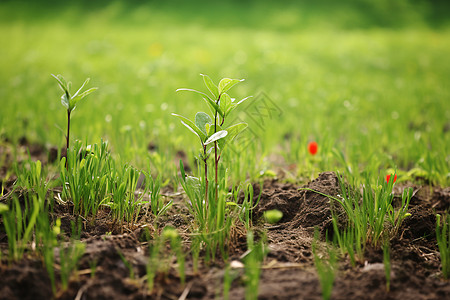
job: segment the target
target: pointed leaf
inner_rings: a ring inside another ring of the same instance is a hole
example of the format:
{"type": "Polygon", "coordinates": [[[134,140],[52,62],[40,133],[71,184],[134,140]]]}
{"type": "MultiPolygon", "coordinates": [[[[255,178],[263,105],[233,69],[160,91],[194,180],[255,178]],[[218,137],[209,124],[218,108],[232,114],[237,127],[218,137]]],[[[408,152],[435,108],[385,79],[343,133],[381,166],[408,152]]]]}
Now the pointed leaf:
{"type": "Polygon", "coordinates": [[[216,86],[208,75],[200,74],[203,78],[205,84],[208,89],[217,100],[218,96],[219,95],[217,86],[216,86]]]}
{"type": "Polygon", "coordinates": [[[217,111],[223,119],[224,115],[224,113],[220,107],[212,100],[208,98],[203,98],[205,102],[207,102],[210,107],[213,114],[215,114],[215,111],[217,111]]]}
{"type": "Polygon", "coordinates": [[[82,99],[98,89],[98,87],[94,87],[92,88],[91,88],[83,92],[79,95],[77,96],[80,97],[80,99],[82,99]]]}
{"type": "Polygon", "coordinates": [[[240,133],[248,127],[248,124],[244,123],[240,123],[232,125],[225,129],[228,133],[227,137],[226,138],[219,141],[219,145],[221,150],[223,150],[227,144],[231,143],[239,133],[240,133]]]}
{"type": "Polygon", "coordinates": [[[180,166],[181,178],[184,182],[185,180],[185,172],[183,163],[181,159],[180,158],[180,163],[179,161],[180,166]]]}
{"type": "Polygon", "coordinates": [[[250,98],[254,97],[253,96],[249,96],[244,98],[243,99],[236,103],[236,105],[239,105],[250,98]]]}
{"type": "Polygon", "coordinates": [[[230,105],[225,113],[227,115],[229,114],[239,105],[250,98],[252,98],[252,96],[249,96],[245,98],[236,103],[232,102],[232,104],[230,105]]]}
{"type": "Polygon", "coordinates": [[[82,85],[72,97],[73,98],[77,97],[78,95],[84,87],[90,80],[90,78],[87,78],[83,84],[82,85]]]}
{"type": "Polygon", "coordinates": [[[212,120],[210,116],[207,114],[203,112],[198,112],[195,117],[195,124],[205,135],[206,136],[208,135],[205,124],[212,124],[212,120]]]}
{"type": "Polygon", "coordinates": [[[204,144],[207,145],[213,142],[223,138],[227,136],[228,132],[226,130],[222,130],[215,133],[208,138],[204,144]]]}
{"type": "Polygon", "coordinates": [[[73,108],[71,109],[75,108],[76,105],[79,101],[93,92],[99,88],[95,87],[87,90],[76,96],[73,96],[70,102],[70,106],[73,108]]]}
{"type": "Polygon", "coordinates": [[[177,89],[176,92],[183,91],[187,91],[194,92],[198,94],[202,95],[206,97],[211,101],[212,101],[208,95],[204,93],[193,89],[181,88],[179,89],[177,89]]]}
{"type": "Polygon", "coordinates": [[[236,84],[242,81],[244,81],[244,79],[238,80],[240,79],[236,79],[224,78],[219,82],[218,89],[219,95],[227,91],[231,88],[236,84]]]}
{"type": "Polygon", "coordinates": [[[59,74],[55,76],[56,75],[52,74],[50,75],[52,76],[57,80],[60,87],[63,91],[64,92],[69,91],[68,88],[67,82],[65,80],[62,76],[62,75],[59,74]]]}
{"type": "Polygon", "coordinates": [[[172,115],[177,117],[181,120],[182,124],[192,131],[194,133],[199,137],[202,143],[206,139],[206,135],[189,119],[183,116],[173,113],[172,114],[172,115]]]}
{"type": "Polygon", "coordinates": [[[231,98],[227,93],[223,93],[220,98],[220,107],[223,112],[225,112],[225,114],[226,116],[226,112],[229,108],[232,102],[231,98]]]}
{"type": "Polygon", "coordinates": [[[69,110],[70,109],[69,106],[69,98],[68,100],[67,95],[65,92],[61,97],[61,102],[64,107],[69,110]]]}

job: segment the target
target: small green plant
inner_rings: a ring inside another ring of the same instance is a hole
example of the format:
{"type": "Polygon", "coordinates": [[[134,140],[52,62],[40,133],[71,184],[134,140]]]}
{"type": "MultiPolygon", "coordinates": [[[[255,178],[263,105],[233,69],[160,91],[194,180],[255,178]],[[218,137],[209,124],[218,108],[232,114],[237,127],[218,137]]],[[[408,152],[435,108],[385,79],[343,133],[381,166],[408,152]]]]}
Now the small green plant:
{"type": "Polygon", "coordinates": [[[358,189],[348,185],[344,181],[339,174],[338,176],[341,190],[341,194],[336,197],[330,196],[314,190],[306,188],[301,188],[304,190],[309,190],[325,196],[338,203],[345,212],[347,217],[346,224],[346,228],[342,229],[338,227],[339,221],[339,217],[333,208],[332,210],[334,238],[340,246],[342,252],[349,254],[352,264],[354,267],[356,258],[362,262],[366,245],[370,244],[376,247],[380,247],[381,238],[385,235],[389,239],[396,235],[404,219],[410,215],[407,211],[412,194],[412,189],[404,189],[402,196],[401,208],[397,209],[393,207],[393,201],[394,195],[392,191],[395,177],[391,175],[388,181],[383,181],[374,187],[367,176],[365,185],[362,188],[362,194],[358,189]],[[389,221],[391,226],[386,226],[389,221]]]}
{"type": "Polygon", "coordinates": [[[61,244],[59,249],[60,259],[60,272],[62,287],[63,291],[67,290],[69,282],[70,277],[73,272],[76,271],[78,262],[83,255],[85,251],[85,244],[75,241],[65,247],[61,244]]]}
{"type": "Polygon", "coordinates": [[[157,274],[167,276],[170,264],[169,262],[173,255],[164,248],[166,242],[170,242],[171,251],[176,257],[178,268],[178,274],[180,278],[181,284],[185,284],[185,256],[183,252],[181,240],[179,233],[173,227],[167,226],[163,230],[160,236],[155,237],[153,244],[150,247],[150,251],[149,260],[147,264],[147,285],[150,293],[153,291],[155,278],[157,274]]]}
{"type": "Polygon", "coordinates": [[[60,177],[63,189],[62,194],[64,199],[70,199],[73,203],[73,215],[81,215],[86,218],[89,215],[96,215],[101,204],[107,197],[116,183],[115,170],[116,172],[116,166],[109,153],[107,143],[102,141],[100,145],[95,144],[91,146],[84,147],[80,141],[76,141],[73,149],[67,152],[67,160],[63,157],[60,166],[60,177]]]}
{"type": "Polygon", "coordinates": [[[171,248],[174,253],[175,253],[177,261],[179,277],[180,277],[181,284],[183,284],[184,286],[185,280],[185,259],[183,251],[182,246],[181,238],[177,230],[171,227],[165,227],[162,234],[165,240],[171,241],[170,242],[171,248]]]}
{"type": "Polygon", "coordinates": [[[443,218],[441,224],[441,216],[437,213],[436,220],[436,235],[440,254],[442,269],[442,274],[445,280],[450,278],[450,214],[448,214],[443,218]]]}
{"type": "Polygon", "coordinates": [[[314,239],[312,245],[312,250],[314,258],[314,262],[318,275],[320,284],[322,291],[322,298],[325,300],[330,299],[332,291],[336,273],[337,261],[337,256],[335,250],[328,246],[327,247],[327,254],[328,258],[318,253],[318,239],[319,233],[316,228],[314,239]]]}
{"type": "Polygon", "coordinates": [[[8,238],[9,260],[14,261],[20,260],[23,256],[24,252],[28,245],[28,242],[31,240],[34,228],[36,224],[40,211],[40,207],[38,198],[34,195],[25,196],[25,204],[23,210],[20,203],[16,196],[14,196],[9,207],[4,205],[0,210],[3,217],[3,224],[8,238]]]}
{"type": "Polygon", "coordinates": [[[54,250],[58,242],[57,237],[60,233],[61,220],[57,219],[54,226],[52,228],[51,226],[47,209],[40,213],[37,220],[36,229],[36,240],[38,247],[38,249],[41,254],[43,258],[43,262],[49,276],[52,288],[53,294],[56,295],[56,286],[54,264],[55,263],[54,250]]]}
{"type": "Polygon", "coordinates": [[[225,247],[229,231],[233,222],[233,218],[227,218],[227,200],[229,196],[227,174],[227,169],[219,163],[226,147],[247,127],[246,123],[229,124],[225,126],[228,115],[249,97],[236,101],[229,96],[228,92],[231,88],[243,80],[225,78],[221,80],[217,86],[213,82],[208,75],[202,75],[209,94],[190,89],[180,89],[176,91],[190,91],[200,94],[211,110],[211,115],[204,112],[197,112],[194,121],[177,114],[172,114],[180,119],[182,124],[198,137],[201,145],[201,149],[198,159],[199,165],[199,176],[186,176],[182,162],[180,161],[181,178],[180,182],[189,199],[188,206],[195,219],[195,229],[201,237],[206,248],[206,261],[215,256],[217,246],[221,251],[222,255],[226,256],[225,247]],[[214,166],[214,185],[210,184],[211,177],[208,172],[208,164],[212,152],[214,152],[213,162],[214,166]]]}
{"type": "Polygon", "coordinates": [[[243,80],[224,78],[219,82],[218,86],[215,85],[209,76],[201,74],[205,84],[210,93],[209,95],[205,93],[196,90],[183,88],[176,91],[190,91],[201,95],[203,99],[209,106],[213,117],[204,112],[198,112],[195,116],[194,122],[187,118],[177,114],[172,114],[179,118],[184,126],[185,126],[199,138],[203,150],[200,154],[199,158],[204,164],[205,196],[205,201],[208,202],[208,159],[213,149],[214,151],[215,181],[215,200],[218,201],[218,168],[221,155],[226,145],[233,141],[235,137],[247,127],[247,123],[239,123],[222,128],[228,115],[242,103],[250,97],[248,97],[236,102],[226,92],[235,85],[243,80]]]}
{"type": "Polygon", "coordinates": [[[72,96],[70,93],[72,83],[65,80],[63,76],[59,74],[55,76],[55,75],[51,74],[57,81],[63,93],[61,97],[61,104],[66,108],[67,112],[67,126],[66,143],[66,147],[67,153],[69,149],[70,133],[70,124],[71,114],[76,107],[77,103],[84,98],[96,90],[98,89],[95,87],[82,92],[83,87],[91,80],[87,78],[80,88],[72,96]]]}
{"type": "Polygon", "coordinates": [[[262,264],[264,259],[268,252],[268,249],[266,245],[266,237],[264,233],[262,237],[256,244],[254,240],[254,235],[252,231],[247,231],[247,251],[244,259],[245,273],[244,271],[245,279],[244,277],[245,285],[245,299],[252,300],[258,298],[259,282],[262,268],[262,264]]]}
{"type": "Polygon", "coordinates": [[[42,169],[42,165],[40,159],[34,162],[29,158],[20,168],[16,162],[14,165],[14,170],[17,175],[17,179],[15,183],[15,187],[21,187],[34,192],[38,195],[39,199],[45,199],[46,194],[49,188],[49,182],[46,181],[44,173],[42,169]]]}
{"type": "Polygon", "coordinates": [[[385,273],[386,283],[386,291],[389,292],[390,290],[391,271],[390,252],[390,251],[389,240],[385,241],[382,248],[383,248],[383,260],[385,273]]]}
{"type": "Polygon", "coordinates": [[[119,255],[122,261],[128,270],[129,272],[129,277],[130,279],[134,279],[135,277],[134,269],[132,264],[128,261],[120,250],[120,249],[117,248],[116,251],[119,255]]]}
{"type": "Polygon", "coordinates": [[[152,212],[155,217],[158,217],[162,215],[172,206],[173,199],[166,203],[162,199],[160,191],[162,186],[162,182],[161,175],[158,175],[155,180],[150,173],[145,173],[144,171],[145,177],[145,184],[148,185],[148,191],[150,194],[150,207],[152,212]]]}

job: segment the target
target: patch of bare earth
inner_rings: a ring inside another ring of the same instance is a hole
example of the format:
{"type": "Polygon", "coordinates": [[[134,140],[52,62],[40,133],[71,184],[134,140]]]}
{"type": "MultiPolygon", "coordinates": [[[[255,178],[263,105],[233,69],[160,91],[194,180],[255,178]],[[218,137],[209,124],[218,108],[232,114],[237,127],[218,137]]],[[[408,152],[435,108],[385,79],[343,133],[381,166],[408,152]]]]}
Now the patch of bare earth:
{"type": "MultiPolygon", "coordinates": [[[[167,225],[177,227],[184,234],[192,221],[181,199],[176,195],[174,207],[155,226],[151,217],[141,219],[141,223],[124,230],[109,221],[107,212],[100,213],[94,223],[83,223],[81,241],[86,244],[86,251],[79,263],[79,271],[71,278],[68,290],[57,295],[57,299],[180,299],[215,299],[221,297],[223,288],[224,264],[220,261],[209,265],[201,264],[198,274],[193,272],[191,257],[187,255],[186,268],[186,285],[181,285],[177,274],[175,258],[168,262],[168,273],[156,275],[154,291],[150,294],[146,287],[146,267],[149,255],[148,246],[155,232],[167,225]],[[133,276],[125,262],[132,266],[133,276]],[[91,273],[95,264],[95,275],[91,273]]],[[[435,236],[435,213],[449,210],[450,189],[412,186],[416,190],[409,209],[411,216],[406,218],[391,246],[391,290],[386,292],[382,251],[370,249],[365,253],[365,261],[352,268],[347,257],[340,260],[332,295],[332,299],[450,299],[450,282],[440,279],[440,262],[435,236]]],[[[322,230],[329,228],[331,214],[329,198],[307,190],[299,190],[299,186],[271,180],[265,181],[261,191],[255,184],[255,200],[261,192],[260,202],[253,212],[254,223],[262,230],[266,231],[270,251],[264,262],[259,287],[259,299],[321,299],[321,290],[317,274],[314,267],[311,245],[315,226],[322,230]],[[270,226],[262,222],[262,213],[270,208],[283,211],[283,218],[278,224],[270,226]]],[[[9,265],[3,260],[0,270],[0,299],[51,299],[50,279],[40,261],[30,257],[19,262],[9,265]]],[[[334,173],[326,172],[304,186],[328,195],[335,196],[340,193],[338,179],[334,173]]],[[[234,277],[229,294],[230,299],[245,299],[244,273],[241,268],[231,270],[234,277]]],[[[231,260],[239,260],[246,247],[240,235],[236,234],[231,260]]],[[[64,218],[67,231],[71,220],[69,207],[55,209],[55,215],[64,218]]],[[[396,185],[394,193],[399,196],[407,185],[396,185]]],[[[6,249],[6,237],[2,235],[0,246],[6,249]]],[[[185,253],[190,252],[189,243],[185,243],[185,253]]]]}

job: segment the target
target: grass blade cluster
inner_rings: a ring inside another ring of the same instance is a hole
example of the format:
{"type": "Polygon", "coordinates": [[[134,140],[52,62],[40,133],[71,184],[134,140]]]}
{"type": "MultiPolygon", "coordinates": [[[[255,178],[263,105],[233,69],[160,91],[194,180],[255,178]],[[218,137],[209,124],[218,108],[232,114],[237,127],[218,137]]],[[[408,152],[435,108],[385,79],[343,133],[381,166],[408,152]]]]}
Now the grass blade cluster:
{"type": "Polygon", "coordinates": [[[442,274],[445,279],[450,279],[450,214],[447,214],[446,217],[442,218],[442,224],[441,221],[441,217],[438,213],[436,220],[436,235],[440,254],[442,269],[442,274]]]}
{"type": "Polygon", "coordinates": [[[327,245],[326,254],[327,255],[323,255],[318,252],[318,238],[319,234],[316,229],[314,239],[312,245],[312,250],[314,258],[314,264],[317,271],[322,292],[322,299],[326,300],[330,299],[332,292],[336,273],[337,263],[337,257],[335,249],[331,248],[331,246],[327,245]]]}

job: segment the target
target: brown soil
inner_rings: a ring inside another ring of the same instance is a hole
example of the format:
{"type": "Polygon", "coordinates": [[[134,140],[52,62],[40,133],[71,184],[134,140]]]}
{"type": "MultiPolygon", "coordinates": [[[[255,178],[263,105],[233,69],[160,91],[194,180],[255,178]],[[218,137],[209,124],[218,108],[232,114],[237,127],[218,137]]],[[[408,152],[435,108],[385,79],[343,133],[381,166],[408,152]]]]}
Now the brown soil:
{"type": "MultiPolygon", "coordinates": [[[[154,292],[150,294],[146,287],[146,267],[149,255],[148,248],[156,231],[160,232],[163,227],[169,225],[177,227],[184,236],[191,221],[181,197],[173,192],[174,206],[159,222],[156,230],[151,216],[143,216],[139,225],[122,227],[111,222],[107,211],[100,212],[96,219],[83,221],[81,239],[86,246],[86,251],[79,263],[78,270],[71,278],[68,290],[57,294],[57,299],[212,299],[221,298],[223,286],[224,264],[218,261],[209,265],[201,264],[198,273],[194,273],[190,256],[186,258],[186,284],[182,286],[177,274],[175,257],[167,257],[167,272],[156,275],[154,292]],[[132,266],[132,276],[125,262],[132,266]]],[[[413,187],[415,193],[409,208],[410,217],[406,218],[397,236],[391,243],[391,290],[386,292],[382,250],[367,249],[364,261],[352,267],[347,257],[341,257],[331,299],[450,299],[450,282],[441,279],[439,254],[435,237],[435,213],[449,211],[450,201],[450,188],[431,187],[397,184],[394,191],[398,198],[405,187],[413,187]]],[[[262,192],[255,184],[255,200],[261,192],[261,199],[253,214],[253,219],[259,231],[266,230],[270,251],[264,262],[259,287],[259,299],[321,299],[321,289],[314,265],[311,247],[315,226],[323,231],[329,228],[331,218],[330,201],[327,197],[310,191],[300,190],[298,186],[271,180],[263,183],[262,192]],[[283,211],[283,217],[279,223],[271,226],[262,221],[263,212],[270,209],[277,209],[283,211]]],[[[49,277],[40,260],[28,253],[23,260],[9,265],[4,259],[0,265],[0,299],[52,299],[52,294],[49,277]]],[[[336,175],[331,172],[326,172],[304,186],[332,196],[339,194],[339,187],[336,175]]],[[[229,299],[245,299],[244,270],[238,267],[230,271],[234,279],[229,292],[229,299]]],[[[56,206],[53,217],[62,218],[62,229],[68,234],[73,220],[70,207],[56,206]]],[[[230,261],[239,261],[246,250],[245,237],[237,233],[230,261]]],[[[5,234],[0,234],[0,246],[4,253],[7,247],[5,234]]],[[[189,244],[185,243],[185,253],[189,252],[189,244]]]]}

